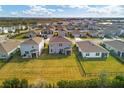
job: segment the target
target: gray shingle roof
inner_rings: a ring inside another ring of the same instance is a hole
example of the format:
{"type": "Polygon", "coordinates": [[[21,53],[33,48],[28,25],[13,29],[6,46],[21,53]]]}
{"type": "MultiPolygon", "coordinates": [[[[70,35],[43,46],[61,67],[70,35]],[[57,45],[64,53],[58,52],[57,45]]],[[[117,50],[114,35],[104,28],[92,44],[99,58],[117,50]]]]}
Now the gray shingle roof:
{"type": "Polygon", "coordinates": [[[71,41],[70,41],[67,39],[61,36],[54,36],[52,37],[51,37],[49,42],[51,43],[55,43],[59,42],[64,43],[70,43],[71,45],[71,41]]]}
{"type": "Polygon", "coordinates": [[[20,41],[12,40],[6,40],[8,41],[1,42],[0,45],[0,52],[4,53],[8,53],[9,52],[16,48],[20,43],[20,41]]]}
{"type": "Polygon", "coordinates": [[[40,44],[41,40],[42,42],[42,38],[40,37],[33,37],[35,38],[31,38],[29,39],[24,41],[22,44],[38,44],[36,45],[40,44]]]}
{"type": "Polygon", "coordinates": [[[116,40],[112,40],[114,41],[107,41],[103,43],[106,44],[120,51],[124,51],[124,42],[122,41],[116,40]]]}
{"type": "Polygon", "coordinates": [[[103,48],[102,47],[95,44],[89,41],[79,41],[81,42],[77,42],[78,47],[80,47],[80,49],[84,52],[99,52],[108,53],[108,51],[103,48]]]}

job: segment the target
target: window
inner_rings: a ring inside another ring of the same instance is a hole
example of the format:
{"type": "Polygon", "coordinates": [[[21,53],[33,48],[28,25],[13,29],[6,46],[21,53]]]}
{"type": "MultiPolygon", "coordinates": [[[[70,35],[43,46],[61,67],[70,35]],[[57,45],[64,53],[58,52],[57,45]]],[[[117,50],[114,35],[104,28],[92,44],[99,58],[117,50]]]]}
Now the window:
{"type": "Polygon", "coordinates": [[[29,54],[29,51],[25,51],[25,54],[29,54]]]}
{"type": "Polygon", "coordinates": [[[99,56],[100,54],[101,53],[96,53],[96,56],[99,56]]]}
{"type": "Polygon", "coordinates": [[[6,57],[6,55],[2,55],[2,57],[6,57]]]}
{"type": "Polygon", "coordinates": [[[52,48],[51,51],[52,53],[52,48]]]}
{"type": "Polygon", "coordinates": [[[89,56],[89,53],[86,53],[86,56],[89,56]]]}
{"type": "Polygon", "coordinates": [[[59,46],[62,46],[62,43],[60,43],[59,46]]]}

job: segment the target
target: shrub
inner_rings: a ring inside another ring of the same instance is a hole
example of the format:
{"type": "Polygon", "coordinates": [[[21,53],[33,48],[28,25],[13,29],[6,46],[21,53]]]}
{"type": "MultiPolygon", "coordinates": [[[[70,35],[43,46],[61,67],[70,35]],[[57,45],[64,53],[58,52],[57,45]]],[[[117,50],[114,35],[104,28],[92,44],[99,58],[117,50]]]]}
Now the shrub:
{"type": "Polygon", "coordinates": [[[14,79],[8,79],[4,81],[3,80],[2,87],[7,88],[27,88],[28,86],[28,81],[24,79],[20,80],[16,78],[12,78],[14,79]]]}

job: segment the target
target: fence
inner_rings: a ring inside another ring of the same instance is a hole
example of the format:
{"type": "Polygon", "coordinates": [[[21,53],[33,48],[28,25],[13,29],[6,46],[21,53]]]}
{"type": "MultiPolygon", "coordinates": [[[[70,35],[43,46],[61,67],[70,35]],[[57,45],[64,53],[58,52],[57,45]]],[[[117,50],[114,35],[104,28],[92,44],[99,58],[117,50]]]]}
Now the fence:
{"type": "MultiPolygon", "coordinates": [[[[107,72],[103,74],[106,74],[108,76],[115,76],[120,75],[124,75],[124,72],[107,72]]],[[[89,76],[93,77],[97,77],[101,75],[101,73],[86,73],[86,77],[91,77],[89,76]]]]}

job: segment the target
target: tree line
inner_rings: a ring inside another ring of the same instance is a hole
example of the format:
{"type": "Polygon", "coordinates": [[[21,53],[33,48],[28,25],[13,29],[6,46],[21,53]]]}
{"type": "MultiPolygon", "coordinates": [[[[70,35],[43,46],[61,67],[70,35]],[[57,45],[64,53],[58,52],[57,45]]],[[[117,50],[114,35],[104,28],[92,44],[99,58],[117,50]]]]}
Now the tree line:
{"type": "Polygon", "coordinates": [[[117,76],[112,79],[107,79],[109,78],[104,75],[100,76],[99,78],[84,80],[64,80],[58,81],[56,84],[52,83],[54,84],[49,83],[46,81],[40,81],[39,83],[39,81],[35,84],[29,84],[28,80],[24,79],[12,78],[14,79],[8,79],[2,82],[2,85],[0,87],[5,88],[58,88],[56,87],[61,88],[124,88],[124,76],[120,75],[117,76]]]}
{"type": "Polygon", "coordinates": [[[57,84],[59,88],[124,88],[124,76],[116,76],[116,77],[112,79],[108,79],[104,77],[99,78],[95,79],[83,80],[74,80],[70,81],[66,80],[67,81],[63,80],[59,81],[57,84]]]}

